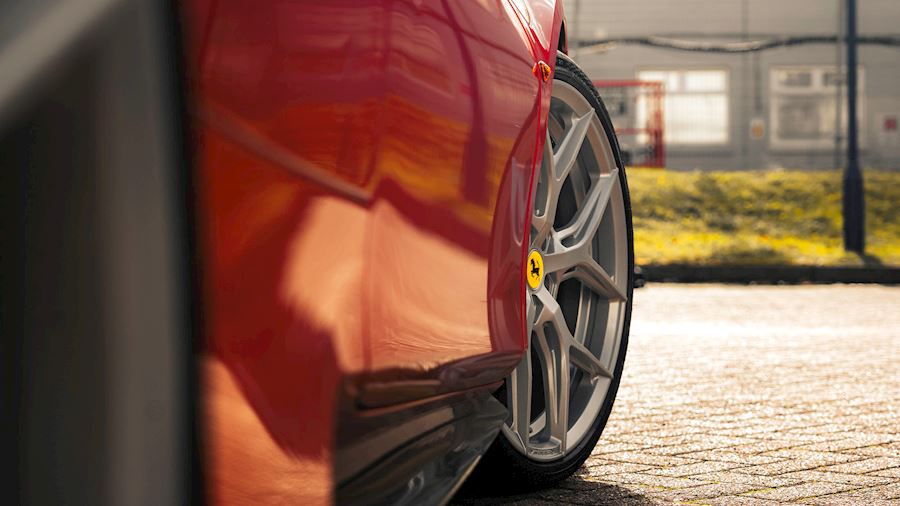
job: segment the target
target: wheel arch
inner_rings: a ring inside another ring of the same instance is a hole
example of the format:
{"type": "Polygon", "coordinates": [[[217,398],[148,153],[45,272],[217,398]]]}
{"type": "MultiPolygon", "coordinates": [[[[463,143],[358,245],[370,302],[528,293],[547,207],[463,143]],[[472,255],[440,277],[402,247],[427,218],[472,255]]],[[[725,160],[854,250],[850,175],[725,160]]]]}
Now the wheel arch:
{"type": "Polygon", "coordinates": [[[558,52],[565,54],[568,54],[568,44],[566,26],[566,20],[563,18],[560,22],[560,27],[558,39],[556,48],[557,47],[558,52]]]}
{"type": "Polygon", "coordinates": [[[528,35],[531,40],[533,57],[537,60],[542,60],[554,67],[555,58],[558,51],[567,52],[567,40],[564,33],[565,18],[563,0],[511,0],[511,3],[522,13],[522,20],[527,27],[528,35]]]}

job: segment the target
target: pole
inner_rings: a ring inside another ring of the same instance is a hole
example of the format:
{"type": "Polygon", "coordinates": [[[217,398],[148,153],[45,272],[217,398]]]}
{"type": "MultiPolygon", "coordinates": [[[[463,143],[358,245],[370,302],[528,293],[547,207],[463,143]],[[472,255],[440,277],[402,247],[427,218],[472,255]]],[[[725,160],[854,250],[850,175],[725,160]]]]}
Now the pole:
{"type": "MultiPolygon", "coordinates": [[[[741,164],[744,169],[750,169],[750,163],[748,159],[749,145],[751,143],[750,120],[751,115],[750,110],[750,98],[749,57],[748,53],[741,56],[741,74],[743,83],[741,89],[741,108],[743,119],[741,127],[741,139],[740,146],[741,164]]],[[[741,40],[745,42],[749,40],[749,31],[748,0],[742,0],[741,9],[741,40]]]]}
{"type": "Polygon", "coordinates": [[[857,0],[847,0],[847,94],[848,112],[847,165],[843,177],[843,201],[844,245],[846,251],[863,254],[865,250],[864,209],[863,180],[859,165],[857,111],[857,0]]]}
{"type": "Polygon", "coordinates": [[[838,77],[835,88],[835,109],[834,144],[834,156],[833,167],[836,169],[841,166],[842,152],[843,126],[843,101],[844,89],[843,85],[846,74],[843,68],[844,39],[845,25],[844,6],[845,0],[837,0],[837,33],[835,49],[836,73],[838,77]]]}
{"type": "Polygon", "coordinates": [[[580,34],[581,0],[575,0],[574,5],[574,15],[571,19],[570,28],[567,33],[568,41],[569,56],[574,60],[577,60],[577,56],[580,51],[579,45],[580,43],[580,34]]]}

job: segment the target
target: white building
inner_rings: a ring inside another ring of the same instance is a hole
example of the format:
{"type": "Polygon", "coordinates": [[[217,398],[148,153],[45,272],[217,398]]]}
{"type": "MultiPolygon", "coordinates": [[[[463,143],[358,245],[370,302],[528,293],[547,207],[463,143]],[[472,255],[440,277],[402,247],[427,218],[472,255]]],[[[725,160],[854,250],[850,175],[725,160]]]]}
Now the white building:
{"type": "MultiPolygon", "coordinates": [[[[841,74],[837,72],[839,61],[846,58],[846,52],[833,43],[806,44],[741,54],[692,52],[622,43],[605,46],[602,50],[579,49],[574,57],[591,78],[599,80],[635,79],[665,82],[666,90],[664,114],[666,163],[669,168],[729,169],[783,167],[792,168],[830,168],[843,165],[843,158],[836,158],[835,126],[841,115],[846,121],[846,104],[838,109],[837,93],[841,74]]],[[[721,44],[797,36],[835,36],[840,27],[838,0],[565,0],[570,44],[580,41],[649,36],[694,43],[721,44]]],[[[859,117],[862,166],[900,170],[900,45],[862,44],[858,48],[860,74],[859,117]]],[[[900,0],[858,0],[859,36],[888,35],[900,40],[900,0]]]]}

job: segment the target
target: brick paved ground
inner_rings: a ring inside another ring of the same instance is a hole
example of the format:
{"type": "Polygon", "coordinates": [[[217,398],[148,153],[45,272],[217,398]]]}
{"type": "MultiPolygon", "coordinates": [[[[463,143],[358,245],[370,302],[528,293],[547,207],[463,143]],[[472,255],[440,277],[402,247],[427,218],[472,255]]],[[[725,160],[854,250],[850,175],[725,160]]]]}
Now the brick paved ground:
{"type": "Polygon", "coordinates": [[[796,287],[655,285],[636,291],[632,336],[624,376],[612,417],[595,451],[582,470],[558,488],[524,496],[467,500],[474,503],[561,504],[663,504],[680,502],[715,505],[773,505],[783,501],[807,504],[900,504],[900,288],[869,286],[816,286],[796,287]]]}

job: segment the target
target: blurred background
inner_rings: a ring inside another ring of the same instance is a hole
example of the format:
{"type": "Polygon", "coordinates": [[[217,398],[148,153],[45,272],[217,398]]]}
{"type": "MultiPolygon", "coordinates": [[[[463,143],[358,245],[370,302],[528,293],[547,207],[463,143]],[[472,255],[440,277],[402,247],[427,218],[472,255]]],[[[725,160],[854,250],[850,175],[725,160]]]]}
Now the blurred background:
{"type": "Polygon", "coordinates": [[[894,0],[860,0],[856,4],[858,162],[865,184],[865,249],[846,254],[842,234],[842,174],[848,163],[847,0],[630,0],[566,0],[570,52],[597,85],[613,118],[630,172],[635,216],[636,252],[639,264],[830,265],[855,266],[900,265],[900,224],[894,204],[900,200],[900,4],[894,0]]]}

